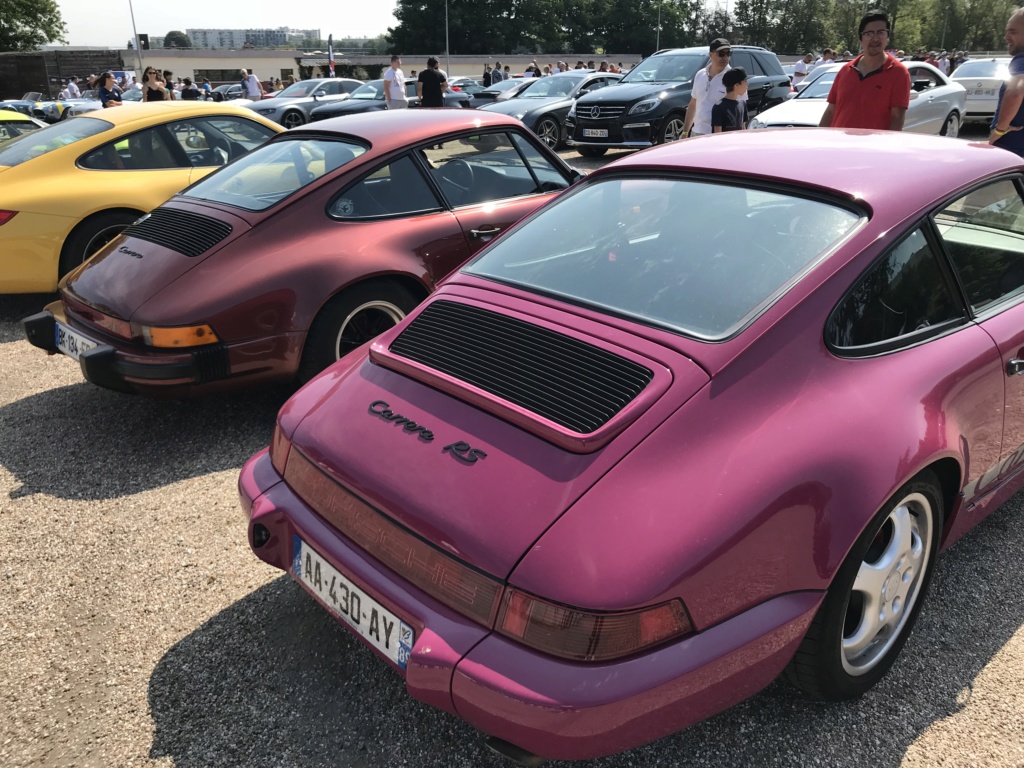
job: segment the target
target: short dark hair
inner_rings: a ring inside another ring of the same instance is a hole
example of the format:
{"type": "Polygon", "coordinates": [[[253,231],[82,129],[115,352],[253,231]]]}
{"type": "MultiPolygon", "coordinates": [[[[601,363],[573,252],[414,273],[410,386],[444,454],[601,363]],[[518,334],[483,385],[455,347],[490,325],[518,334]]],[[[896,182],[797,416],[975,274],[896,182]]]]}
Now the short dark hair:
{"type": "Polygon", "coordinates": [[[395,54],[391,56],[391,62],[399,61],[400,59],[400,55],[396,54],[395,54]]]}
{"type": "Polygon", "coordinates": [[[739,84],[747,80],[747,75],[745,70],[741,67],[734,67],[725,72],[722,77],[722,82],[727,91],[731,91],[739,84]]]}
{"type": "Polygon", "coordinates": [[[885,11],[876,8],[868,11],[862,18],[859,25],[858,37],[862,36],[865,28],[870,22],[881,21],[885,23],[887,32],[889,30],[890,24],[888,16],[885,11]]]}
{"type": "Polygon", "coordinates": [[[437,66],[439,62],[437,58],[430,56],[427,61],[427,67],[433,68],[437,66]]]}

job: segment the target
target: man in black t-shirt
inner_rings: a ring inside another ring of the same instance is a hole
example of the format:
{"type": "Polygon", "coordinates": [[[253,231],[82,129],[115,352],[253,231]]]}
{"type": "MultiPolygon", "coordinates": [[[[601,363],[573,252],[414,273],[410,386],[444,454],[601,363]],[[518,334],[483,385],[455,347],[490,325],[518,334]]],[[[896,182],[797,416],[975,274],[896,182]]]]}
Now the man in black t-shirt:
{"type": "Polygon", "coordinates": [[[419,74],[417,84],[417,97],[421,107],[444,107],[444,102],[443,94],[448,90],[447,77],[439,69],[439,61],[434,57],[430,57],[427,62],[427,68],[419,74]]]}

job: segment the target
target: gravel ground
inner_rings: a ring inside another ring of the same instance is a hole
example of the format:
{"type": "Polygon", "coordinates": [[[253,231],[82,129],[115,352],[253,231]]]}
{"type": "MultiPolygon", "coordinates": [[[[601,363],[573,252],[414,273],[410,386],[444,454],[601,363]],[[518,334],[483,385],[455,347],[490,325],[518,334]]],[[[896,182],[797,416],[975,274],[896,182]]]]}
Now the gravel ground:
{"type": "MultiPolygon", "coordinates": [[[[0,766],[352,766],[500,766],[509,764],[485,750],[479,733],[455,718],[411,700],[398,676],[357,643],[297,586],[250,554],[235,487],[239,467],[267,441],[283,394],[270,392],[193,402],[155,401],[108,392],[83,382],[74,362],[42,353],[21,340],[19,319],[40,309],[50,296],[0,297],[0,535],[7,551],[0,566],[0,766]]],[[[835,705],[808,702],[779,681],[746,703],[655,744],[582,765],[604,768],[631,766],[947,766],[1024,767],[1024,541],[1024,495],[1018,495],[941,558],[927,606],[896,667],[877,689],[858,702],[835,705]]]]}

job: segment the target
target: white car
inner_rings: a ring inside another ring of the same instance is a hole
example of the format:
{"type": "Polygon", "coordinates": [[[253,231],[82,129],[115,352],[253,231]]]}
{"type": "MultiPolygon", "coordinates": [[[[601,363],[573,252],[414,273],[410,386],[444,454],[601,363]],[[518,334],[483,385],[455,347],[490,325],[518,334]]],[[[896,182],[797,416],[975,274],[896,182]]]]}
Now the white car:
{"type": "MultiPolygon", "coordinates": [[[[936,68],[923,62],[909,62],[905,64],[910,73],[911,81],[910,102],[904,125],[905,131],[954,137],[958,135],[965,111],[966,91],[961,83],[954,83],[936,68]]],[[[837,73],[845,64],[835,64],[795,97],[759,114],[749,122],[749,128],[790,127],[814,127],[818,125],[827,105],[827,97],[837,73]]]]}
{"type": "Polygon", "coordinates": [[[991,121],[995,113],[1000,86],[1009,76],[1008,68],[1010,57],[998,57],[1000,58],[970,59],[957,66],[950,78],[962,84],[966,90],[966,108],[963,121],[991,121]]]}

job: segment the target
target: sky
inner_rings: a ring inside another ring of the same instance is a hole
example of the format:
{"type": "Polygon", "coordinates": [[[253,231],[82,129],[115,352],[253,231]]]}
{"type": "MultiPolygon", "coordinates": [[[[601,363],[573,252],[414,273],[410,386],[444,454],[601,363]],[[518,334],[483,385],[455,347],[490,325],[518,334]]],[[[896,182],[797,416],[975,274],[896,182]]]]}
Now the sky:
{"type": "MultiPolygon", "coordinates": [[[[138,32],[163,37],[168,31],[192,28],[225,28],[230,29],[290,27],[294,29],[320,29],[325,40],[332,33],[336,38],[353,37],[375,37],[397,23],[393,15],[395,4],[392,0],[346,0],[324,3],[272,3],[265,0],[225,0],[211,5],[208,0],[131,0],[138,32]]],[[[129,0],[58,0],[62,16],[68,28],[68,44],[75,46],[102,46],[122,49],[133,36],[129,0]]]]}

